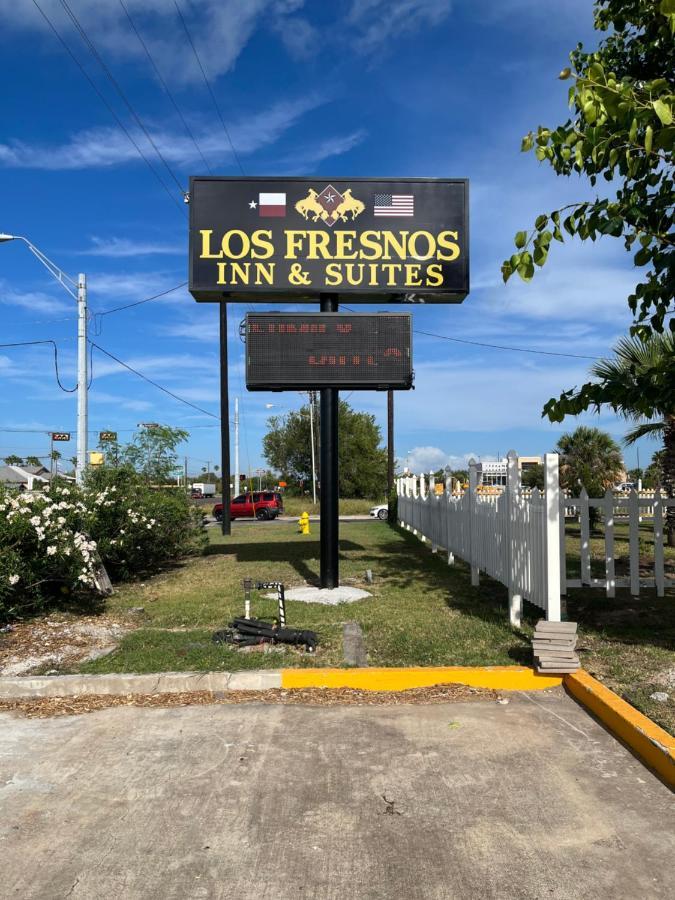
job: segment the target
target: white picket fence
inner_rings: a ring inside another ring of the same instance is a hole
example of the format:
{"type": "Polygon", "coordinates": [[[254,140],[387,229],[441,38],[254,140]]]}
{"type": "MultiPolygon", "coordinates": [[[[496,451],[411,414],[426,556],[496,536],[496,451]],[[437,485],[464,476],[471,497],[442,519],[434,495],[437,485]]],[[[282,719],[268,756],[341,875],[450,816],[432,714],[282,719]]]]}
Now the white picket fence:
{"type": "Polygon", "coordinates": [[[559,486],[557,454],[545,454],[545,491],[521,489],[517,454],[511,450],[507,457],[507,484],[503,491],[482,492],[478,484],[477,463],[469,463],[469,486],[466,492],[452,494],[452,480],[447,478],[444,492],[437,495],[433,476],[404,475],[397,480],[399,524],[431,543],[433,552],[444,549],[451,565],[456,555],[470,564],[472,584],[478,585],[481,570],[508,588],[510,622],[520,626],[524,599],[543,609],[548,620],[561,621],[561,598],[571,587],[605,587],[608,596],[614,596],[616,586],[629,586],[632,594],[639,595],[640,587],[655,587],[658,595],[663,596],[668,583],[664,562],[664,525],[667,508],[675,504],[657,492],[641,498],[634,491],[628,496],[616,496],[609,490],[602,499],[590,499],[584,489],[578,498],[563,495],[559,486]],[[590,510],[593,506],[601,508],[605,526],[604,553],[605,578],[591,577],[590,510]],[[580,524],[580,577],[568,578],[565,526],[565,517],[577,518],[580,524]],[[617,578],[615,571],[615,522],[629,521],[630,575],[617,578]],[[653,519],[654,549],[653,575],[640,577],[639,524],[648,517],[653,519]]]}

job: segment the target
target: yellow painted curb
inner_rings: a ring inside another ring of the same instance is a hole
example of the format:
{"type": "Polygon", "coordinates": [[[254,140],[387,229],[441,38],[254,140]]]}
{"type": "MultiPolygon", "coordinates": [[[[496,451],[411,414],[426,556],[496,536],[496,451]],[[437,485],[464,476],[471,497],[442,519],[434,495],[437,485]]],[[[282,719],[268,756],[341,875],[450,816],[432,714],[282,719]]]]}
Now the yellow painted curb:
{"type": "Polygon", "coordinates": [[[595,714],[606,726],[634,751],[649,766],[659,773],[668,785],[675,788],[675,738],[583,670],[564,676],[565,687],[576,699],[595,714]]]}
{"type": "Polygon", "coordinates": [[[351,688],[376,691],[398,691],[419,687],[426,687],[444,683],[456,683],[499,690],[538,690],[562,685],[562,676],[539,675],[530,668],[518,666],[468,667],[448,667],[374,668],[340,669],[321,668],[313,669],[285,669],[281,671],[282,687],[286,689],[309,688],[351,688]]]}

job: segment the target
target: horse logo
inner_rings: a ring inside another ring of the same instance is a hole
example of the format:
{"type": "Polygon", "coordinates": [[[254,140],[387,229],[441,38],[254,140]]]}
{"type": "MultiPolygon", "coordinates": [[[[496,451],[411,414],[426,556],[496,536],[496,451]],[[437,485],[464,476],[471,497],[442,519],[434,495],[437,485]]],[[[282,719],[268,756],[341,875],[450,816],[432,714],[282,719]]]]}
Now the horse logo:
{"type": "Polygon", "coordinates": [[[312,222],[320,220],[331,227],[338,221],[347,222],[351,213],[351,222],[364,211],[365,207],[364,203],[353,196],[351,187],[340,193],[331,185],[327,185],[320,193],[310,187],[307,196],[295,203],[295,209],[307,221],[311,215],[312,222]]]}

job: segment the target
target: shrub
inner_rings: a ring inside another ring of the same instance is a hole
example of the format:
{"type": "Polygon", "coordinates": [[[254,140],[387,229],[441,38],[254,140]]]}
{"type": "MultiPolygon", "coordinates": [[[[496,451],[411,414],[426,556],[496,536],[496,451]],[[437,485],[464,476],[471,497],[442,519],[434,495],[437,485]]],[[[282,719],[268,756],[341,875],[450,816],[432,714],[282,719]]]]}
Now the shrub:
{"type": "Polygon", "coordinates": [[[137,574],[155,571],[165,563],[197,549],[205,539],[202,516],[191,508],[182,492],[152,489],[133,472],[123,469],[96,472],[83,489],[57,479],[42,493],[8,494],[0,489],[0,619],[38,611],[48,605],[72,599],[93,600],[95,596],[97,566],[100,557],[112,580],[125,580],[137,574]]]}

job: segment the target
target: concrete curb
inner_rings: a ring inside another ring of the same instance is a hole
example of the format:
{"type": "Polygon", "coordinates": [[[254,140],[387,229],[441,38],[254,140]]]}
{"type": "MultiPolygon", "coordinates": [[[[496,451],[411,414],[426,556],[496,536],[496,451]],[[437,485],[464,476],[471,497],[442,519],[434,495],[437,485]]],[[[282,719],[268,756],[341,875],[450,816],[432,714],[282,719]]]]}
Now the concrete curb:
{"type": "Polygon", "coordinates": [[[583,670],[564,676],[564,684],[569,693],[606,725],[606,727],[626,744],[650,767],[658,773],[669,786],[675,788],[675,737],[673,737],[609,689],[583,670]]]}
{"type": "Polygon", "coordinates": [[[446,667],[372,668],[332,669],[327,668],[307,669],[281,669],[282,687],[286,689],[309,688],[351,688],[378,691],[397,691],[446,683],[456,683],[498,690],[537,690],[560,686],[563,678],[558,675],[542,675],[535,673],[532,668],[517,666],[466,667],[446,667]]]}
{"type": "Polygon", "coordinates": [[[132,674],[78,675],[28,677],[0,677],[0,698],[5,699],[77,696],[85,694],[110,695],[179,693],[198,691],[220,692],[240,690],[262,690],[281,687],[281,670],[256,670],[231,673],[225,672],[173,672],[136,675],[132,674]]]}

